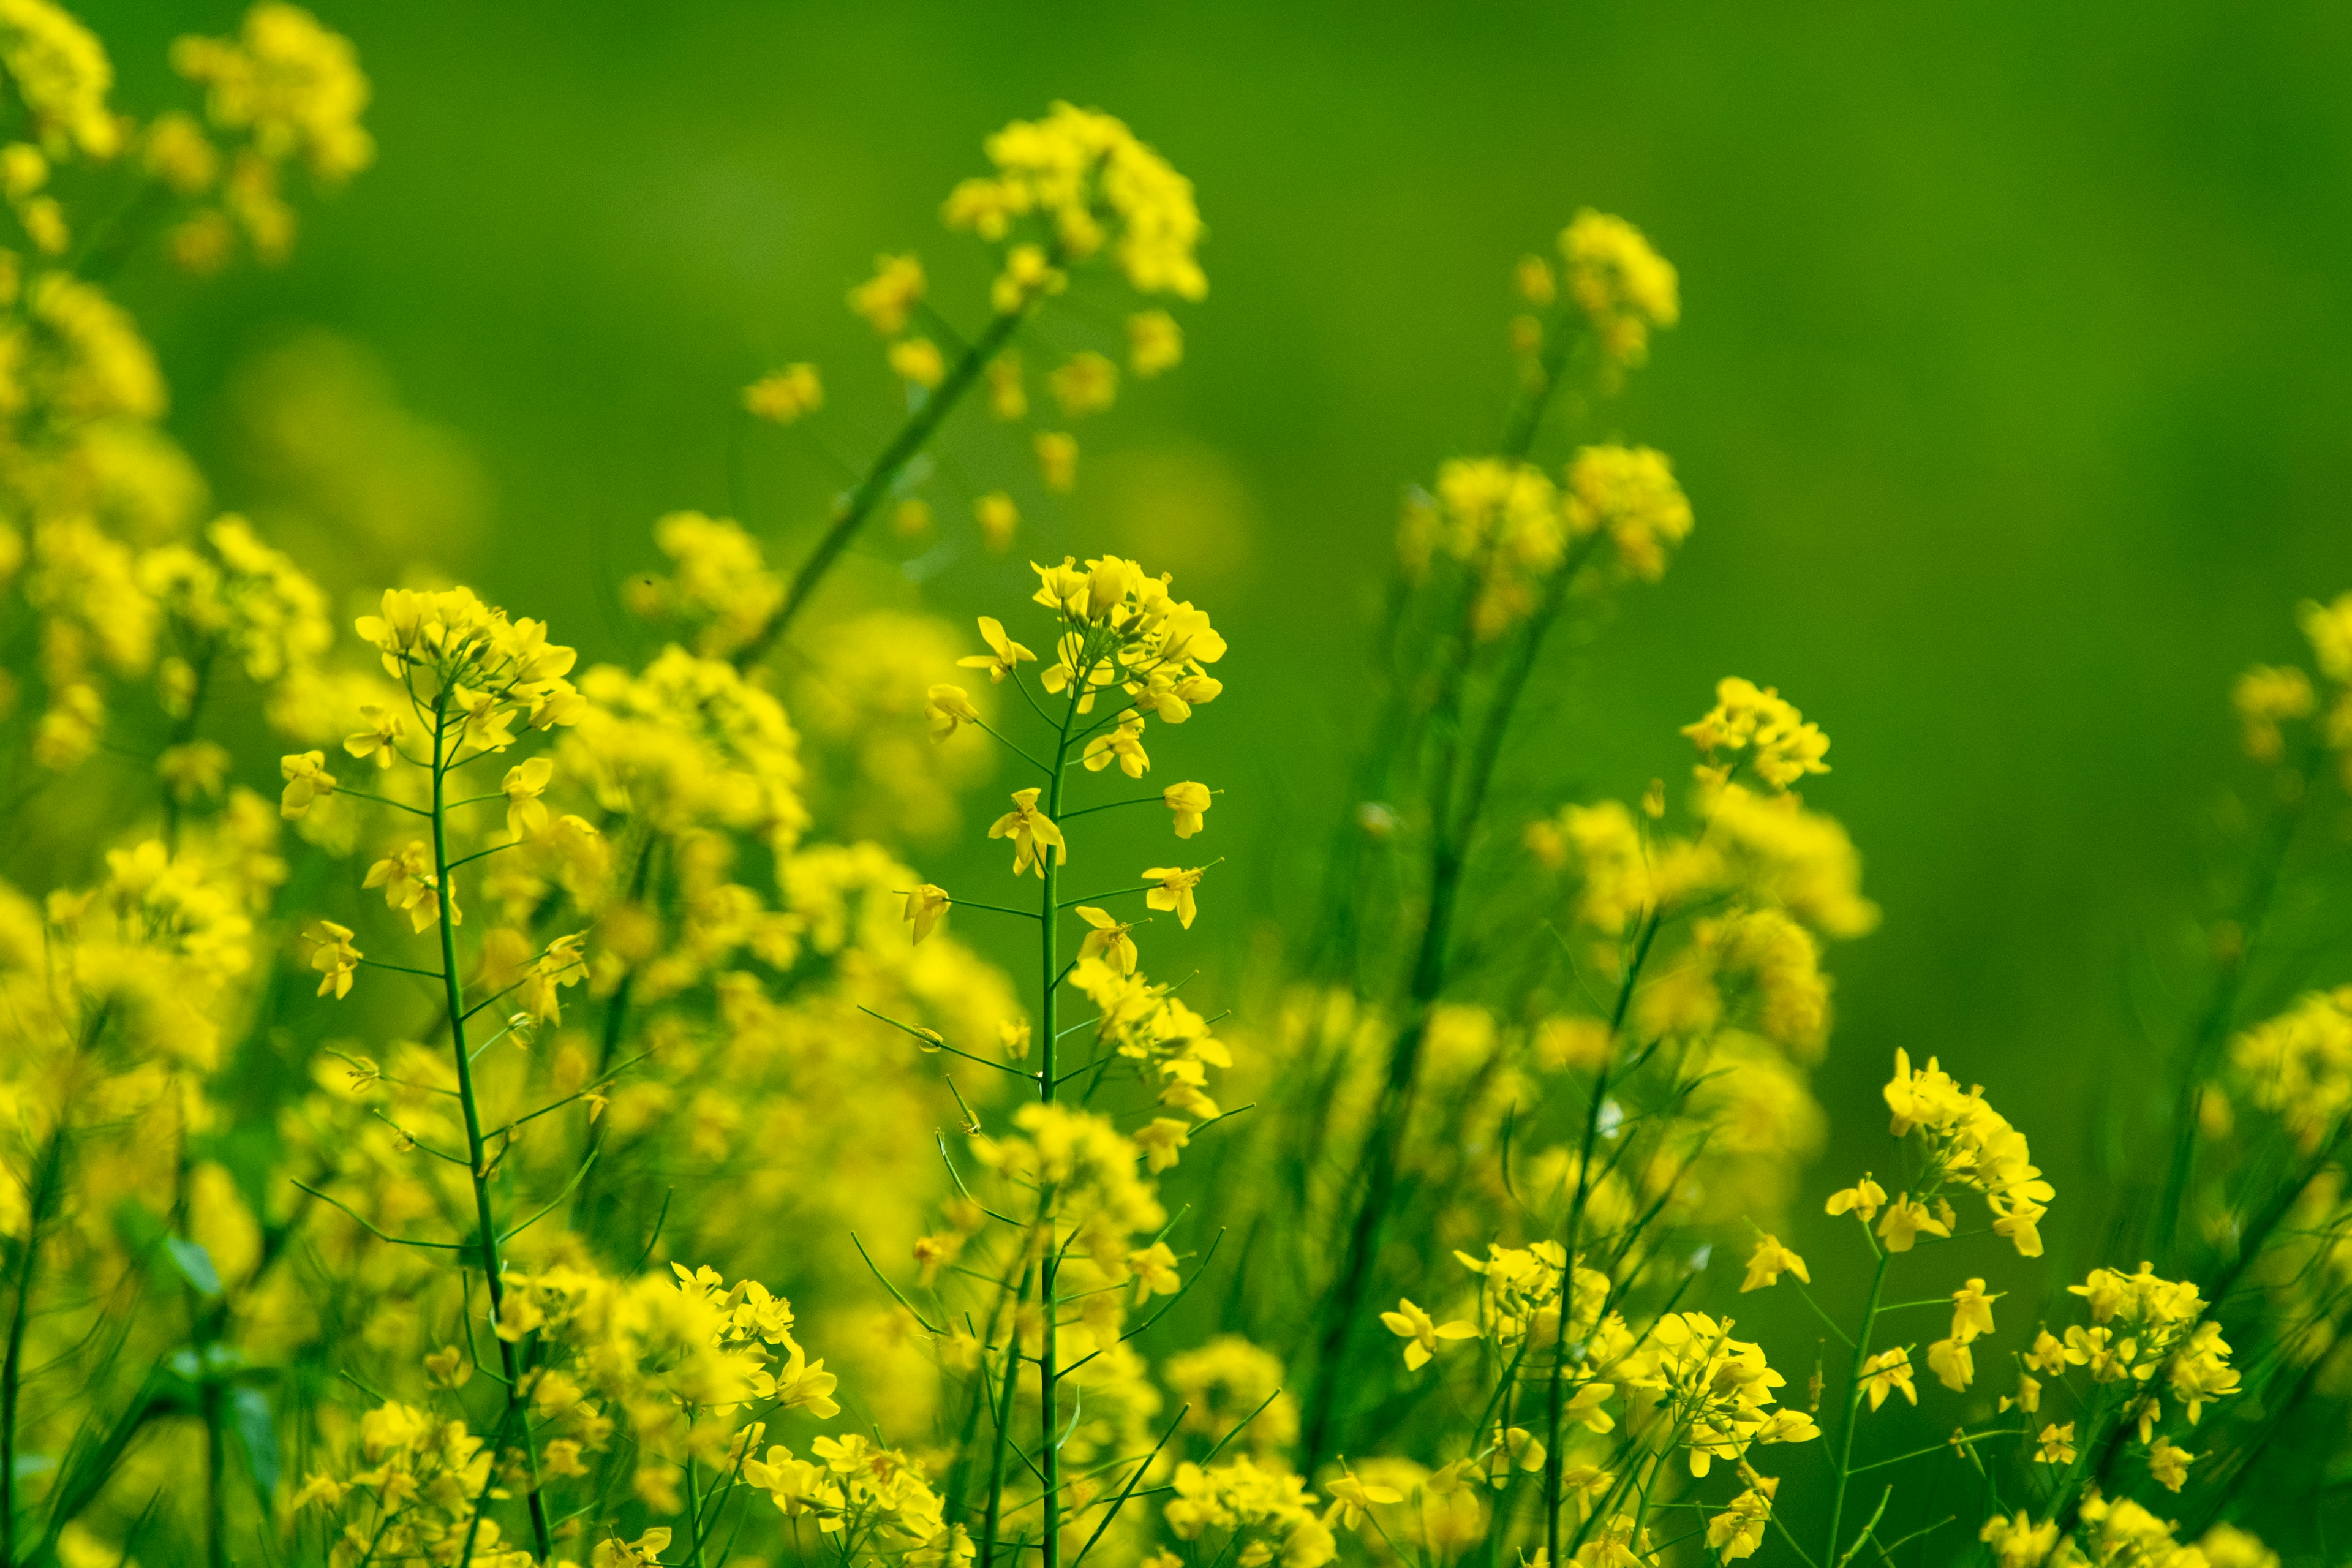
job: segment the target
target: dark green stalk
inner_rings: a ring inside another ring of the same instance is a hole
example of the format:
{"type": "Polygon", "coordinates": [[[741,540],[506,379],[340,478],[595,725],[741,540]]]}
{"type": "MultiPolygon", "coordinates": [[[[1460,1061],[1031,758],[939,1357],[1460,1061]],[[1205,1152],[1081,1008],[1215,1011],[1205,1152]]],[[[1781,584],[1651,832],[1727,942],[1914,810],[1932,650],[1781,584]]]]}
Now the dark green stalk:
{"type": "Polygon", "coordinates": [[[469,1174],[475,1198],[480,1257],[507,1393],[507,1413],[518,1429],[529,1473],[526,1500],[537,1556],[543,1561],[551,1555],[551,1535],[540,1485],[537,1458],[525,1403],[528,1397],[518,1346],[495,1328],[501,1318],[505,1287],[485,1145],[465,1028],[466,1010],[453,931],[457,915],[446,838],[446,779],[457,748],[447,746],[446,689],[436,699],[432,791],[432,842],[435,859],[443,980],[469,1159],[469,1174]]]}
{"type": "Polygon", "coordinates": [[[1853,1472],[1852,1453],[1864,1393],[1864,1368],[1870,1356],[1869,1345],[1893,1255],[1870,1242],[1877,1256],[1877,1262],[1864,1313],[1855,1339],[1831,1505],[1828,1537],[1822,1561],[1829,1563],[1840,1563],[1839,1545],[1845,1496],[1853,1472]]]}

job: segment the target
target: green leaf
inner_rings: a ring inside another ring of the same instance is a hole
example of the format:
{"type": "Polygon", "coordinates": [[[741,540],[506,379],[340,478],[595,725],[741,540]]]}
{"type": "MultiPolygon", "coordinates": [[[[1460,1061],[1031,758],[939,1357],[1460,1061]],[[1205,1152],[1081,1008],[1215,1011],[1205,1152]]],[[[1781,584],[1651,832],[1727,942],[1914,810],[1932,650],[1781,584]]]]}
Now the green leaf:
{"type": "Polygon", "coordinates": [[[177,1270],[191,1287],[205,1299],[216,1299],[222,1294],[222,1286],[215,1268],[206,1250],[199,1244],[184,1237],[170,1237],[164,1242],[166,1253],[177,1270]]]}

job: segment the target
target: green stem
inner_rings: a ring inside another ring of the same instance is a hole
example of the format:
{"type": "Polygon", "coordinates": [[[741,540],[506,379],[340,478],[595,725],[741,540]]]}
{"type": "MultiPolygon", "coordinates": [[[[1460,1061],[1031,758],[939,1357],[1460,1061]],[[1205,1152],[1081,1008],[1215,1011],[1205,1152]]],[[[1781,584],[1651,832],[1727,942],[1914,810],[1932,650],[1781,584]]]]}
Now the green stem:
{"type": "Polygon", "coordinates": [[[1873,1244],[1878,1258],[1865,1310],[1856,1336],[1850,1374],[1850,1384],[1835,1468],[1836,1477],[1831,1503],[1829,1531],[1822,1562],[1834,1564],[1841,1562],[1839,1543],[1846,1490],[1853,1471],[1851,1459],[1864,1391],[1864,1368],[1869,1358],[1869,1345],[1893,1255],[1873,1244]]]}
{"type": "Polygon", "coordinates": [[[529,1473],[527,1503],[537,1556],[544,1562],[551,1555],[551,1534],[540,1486],[539,1468],[527,1410],[522,1364],[517,1344],[497,1331],[505,1294],[499,1241],[488,1177],[484,1138],[466,1036],[466,1009],[454,934],[456,910],[446,830],[446,785],[454,748],[447,747],[446,692],[436,699],[431,819],[444,985],[477,1214],[480,1257],[507,1393],[507,1414],[518,1430],[529,1473]]]}
{"type": "Polygon", "coordinates": [[[900,472],[922,450],[952,409],[1026,319],[1029,308],[1025,303],[1012,311],[997,314],[908,419],[848,496],[836,518],[794,574],[783,603],[777,612],[733,658],[739,668],[753,664],[787,631],[825,574],[859,529],[879,504],[900,472]]]}
{"type": "MultiPolygon", "coordinates": [[[[1047,1247],[1039,1265],[1043,1329],[1040,1358],[1042,1445],[1045,1518],[1042,1539],[1043,1568],[1059,1568],[1061,1555],[1060,1525],[1058,1413],[1057,1277],[1061,1255],[1052,1228],[1047,1229],[1047,1247]]],[[[1066,857],[1066,846],[1058,857],[1047,846],[1041,860],[1043,889],[1040,907],[1041,1053],[1038,1089],[1040,1100],[1051,1104],[1058,1089],[1058,994],[1061,978],[1058,953],[1060,858],[1066,857]]],[[[1064,766],[1081,688],[1074,684],[1058,733],[1050,776],[1047,817],[1060,820],[1067,773],[1064,766]]],[[[1055,1223],[1050,1211],[1045,1216],[1050,1228],[1055,1223]]],[[[1041,1195],[1041,1205],[1051,1194],[1050,1188],[1041,1195]]]]}

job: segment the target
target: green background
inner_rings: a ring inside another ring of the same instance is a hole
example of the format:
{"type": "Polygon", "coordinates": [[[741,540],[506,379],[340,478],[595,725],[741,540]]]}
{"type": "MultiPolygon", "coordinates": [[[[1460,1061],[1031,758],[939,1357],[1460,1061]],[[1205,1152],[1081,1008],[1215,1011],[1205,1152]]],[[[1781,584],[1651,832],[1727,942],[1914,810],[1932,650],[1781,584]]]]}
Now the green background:
{"type": "MultiPolygon", "coordinates": [[[[2023,1124],[2065,1194],[2087,1182],[2095,1106],[2147,1076],[2125,976],[2138,949],[2171,947],[2207,896],[2197,850],[2232,774],[2226,685],[2245,662],[2294,654],[2293,603],[2352,585],[2346,420],[2352,223],[2352,13],[2336,5],[856,5],[396,3],[322,6],[358,43],[375,88],[380,164],[317,209],[286,272],[193,288],[148,268],[123,282],[165,348],[181,428],[221,480],[219,496],[333,539],[352,581],[404,555],[427,555],[600,658],[645,649],[615,595],[665,510],[726,510],[735,389],[784,359],[815,359],[834,390],[823,439],[861,459],[892,421],[877,345],[841,302],[878,249],[920,248],[950,316],[978,319],[975,247],[940,230],[936,205],[993,127],[1063,97],[1119,113],[1198,184],[1213,294],[1186,311],[1188,362],[1090,427],[1079,495],[1051,504],[1022,478],[1028,550],[1125,549],[1166,565],[1232,636],[1229,689],[1164,766],[1227,786],[1210,840],[1228,858],[1192,944],[1230,997],[1246,945],[1302,914],[1367,694],[1357,673],[1402,487],[1496,441],[1510,390],[1508,267],[1587,204],[1628,215],[1681,269],[1685,313],[1608,425],[1674,454],[1699,526],[1663,587],[1644,591],[1532,717],[1513,810],[1580,789],[1629,795],[1688,762],[1675,734],[1727,671],[1779,686],[1832,734],[1835,772],[1809,793],[1854,832],[1885,926],[1838,954],[1840,1026],[1820,1088],[1854,1164],[1883,1149],[1874,1090],[1894,1047],[1938,1055],[2023,1124]],[[363,437],[256,429],[278,347],[315,328],[355,346],[312,401],[359,405],[363,437]]],[[[233,26],[232,7],[114,2],[89,9],[117,51],[128,103],[158,102],[169,36],[233,26]]],[[[751,521],[765,536],[805,538],[828,482],[809,451],[770,431],[750,447],[751,521]]],[[[1010,438],[973,416],[958,423],[935,493],[948,536],[969,543],[961,489],[1024,473],[1010,438]]],[[[1026,573],[967,552],[926,594],[956,615],[1004,605],[1026,573]]],[[[1092,329],[1068,317],[1045,341],[1067,347],[1092,329]]]]}

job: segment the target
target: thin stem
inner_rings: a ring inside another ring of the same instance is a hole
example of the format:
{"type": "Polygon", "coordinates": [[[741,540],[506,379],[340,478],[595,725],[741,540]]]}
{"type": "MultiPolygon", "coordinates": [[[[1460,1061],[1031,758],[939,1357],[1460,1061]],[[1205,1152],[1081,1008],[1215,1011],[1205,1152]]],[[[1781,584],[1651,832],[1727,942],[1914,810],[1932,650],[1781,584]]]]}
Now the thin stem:
{"type": "MultiPolygon", "coordinates": [[[[455,892],[448,852],[446,786],[454,748],[449,746],[446,692],[435,702],[432,837],[436,868],[444,985],[461,1106],[470,1159],[469,1174],[476,1202],[479,1250],[493,1326],[500,1321],[505,1292],[499,1237],[489,1184],[484,1136],[466,1037],[467,1011],[455,942],[455,892]]],[[[538,1463],[525,1402],[521,1360],[516,1342],[499,1332],[497,1337],[507,1391],[508,1415],[519,1433],[528,1471],[526,1499],[537,1556],[543,1561],[551,1556],[551,1535],[541,1490],[538,1463]]]]}
{"type": "Polygon", "coordinates": [[[1822,1561],[1833,1564],[1842,1563],[1839,1544],[1846,1491],[1853,1473],[1852,1453],[1864,1393],[1864,1370],[1869,1357],[1869,1346],[1893,1256],[1892,1252],[1879,1249],[1872,1243],[1878,1258],[1864,1313],[1855,1338],[1845,1410],[1835,1468],[1836,1474],[1831,1504],[1828,1535],[1822,1561]]]}

